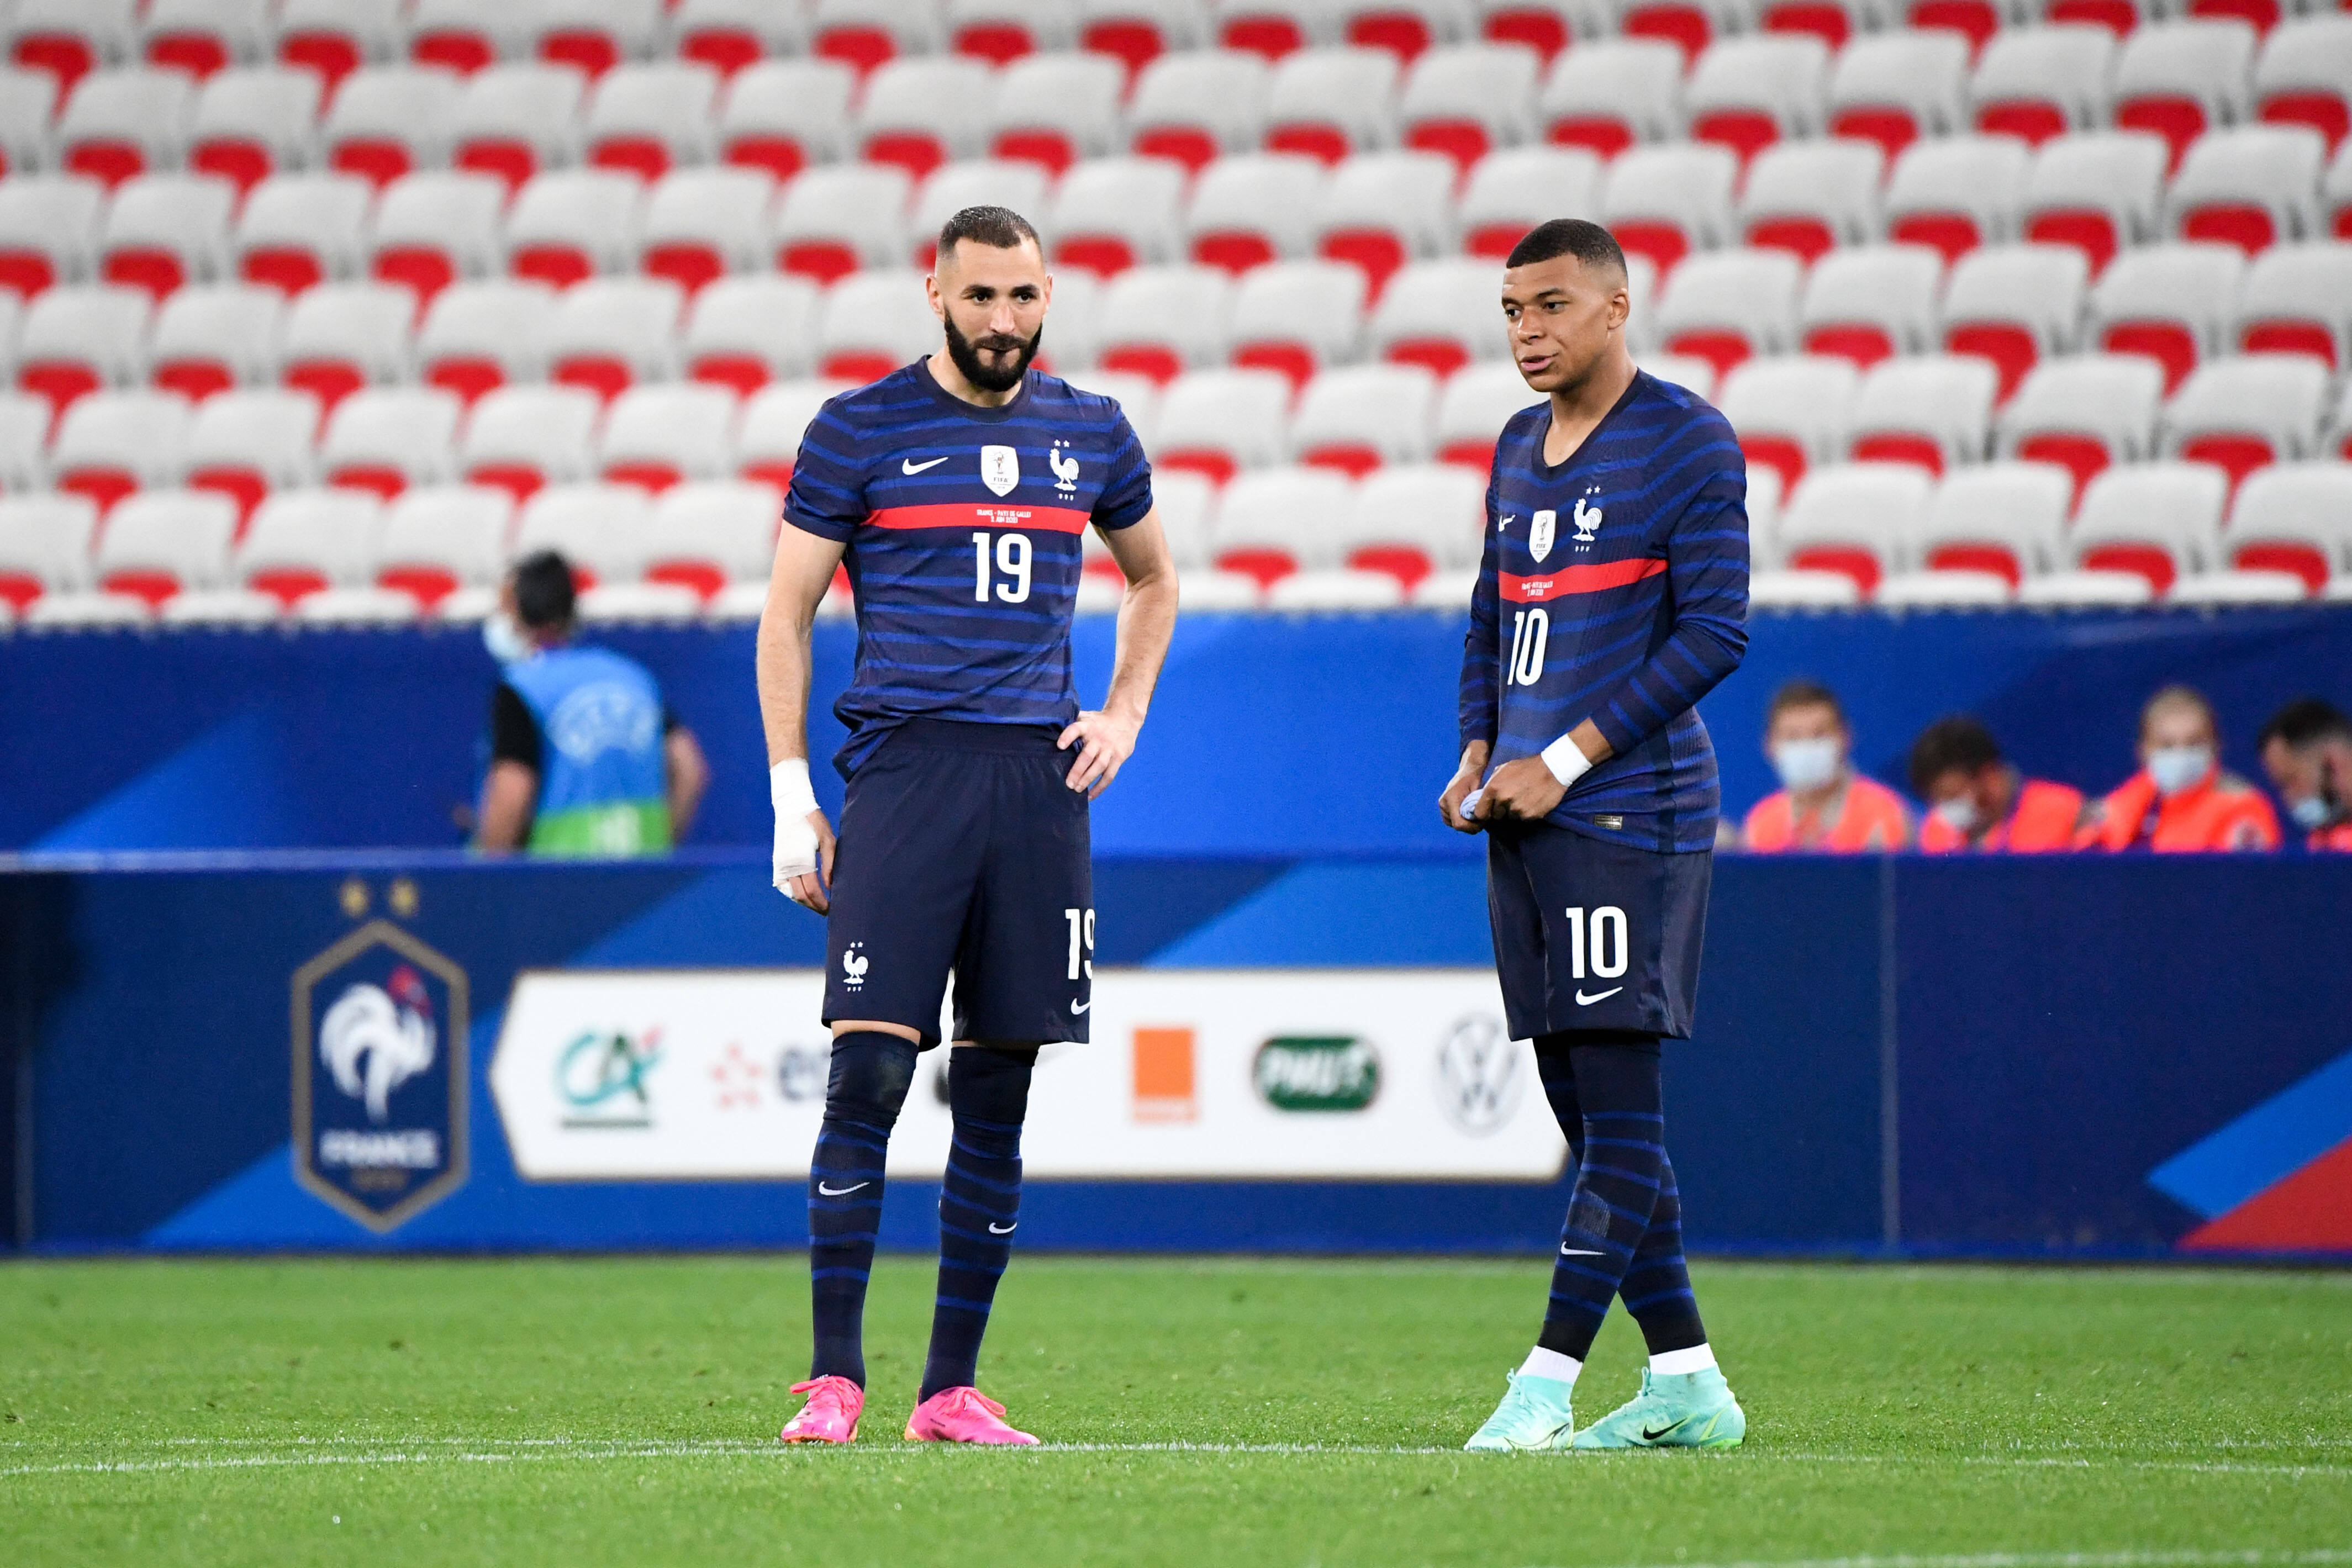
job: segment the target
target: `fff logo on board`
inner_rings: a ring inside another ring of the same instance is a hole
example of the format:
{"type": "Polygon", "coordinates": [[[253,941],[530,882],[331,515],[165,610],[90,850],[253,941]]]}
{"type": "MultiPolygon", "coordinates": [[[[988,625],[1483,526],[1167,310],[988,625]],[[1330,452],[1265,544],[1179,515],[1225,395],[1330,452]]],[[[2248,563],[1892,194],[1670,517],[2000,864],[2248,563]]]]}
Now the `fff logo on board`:
{"type": "Polygon", "coordinates": [[[297,1178],[304,1189],[379,1234],[392,1229],[462,1186],[467,1175],[467,982],[461,967],[388,921],[375,920],[349,935],[296,971],[292,986],[292,1153],[297,1178]]]}

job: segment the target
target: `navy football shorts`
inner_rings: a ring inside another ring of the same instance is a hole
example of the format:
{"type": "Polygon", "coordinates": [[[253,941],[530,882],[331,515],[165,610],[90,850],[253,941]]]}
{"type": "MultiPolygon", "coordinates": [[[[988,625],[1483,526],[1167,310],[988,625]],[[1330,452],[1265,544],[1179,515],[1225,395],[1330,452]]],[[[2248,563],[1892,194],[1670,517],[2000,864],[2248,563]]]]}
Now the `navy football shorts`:
{"type": "Polygon", "coordinates": [[[1627,1030],[1686,1039],[1693,1022],[1712,868],[1712,851],[1666,853],[1625,847],[1541,822],[1487,830],[1490,922],[1509,1030],[1514,1040],[1577,1030],[1627,1030]]]}
{"type": "Polygon", "coordinates": [[[942,999],[953,974],[954,1038],[999,1043],[1087,1040],[1093,929],[1088,803],[1065,783],[1079,748],[1056,749],[1059,728],[927,720],[901,724],[857,768],[848,783],[831,890],[824,1020],[886,1020],[919,1030],[925,1048],[937,1044],[942,999]]]}

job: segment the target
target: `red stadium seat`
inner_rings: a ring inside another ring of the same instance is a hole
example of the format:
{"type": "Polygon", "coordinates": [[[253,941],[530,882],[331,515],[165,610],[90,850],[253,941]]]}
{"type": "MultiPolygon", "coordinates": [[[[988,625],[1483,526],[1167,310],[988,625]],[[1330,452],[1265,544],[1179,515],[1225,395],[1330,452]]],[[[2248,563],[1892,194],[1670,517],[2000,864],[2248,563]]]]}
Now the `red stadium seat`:
{"type": "Polygon", "coordinates": [[[281,63],[313,72],[320,78],[325,93],[331,97],[349,76],[373,58],[389,58],[398,35],[402,6],[399,0],[284,0],[278,14],[277,57],[281,63]]]}
{"type": "Polygon", "coordinates": [[[2118,130],[2147,131],[2165,138],[2175,168],[2194,141],[2210,128],[2248,119],[2252,109],[2249,93],[2256,41],[2255,30],[2241,20],[2170,21],[2140,28],[2126,39],[2116,63],[2114,121],[2118,130]]]}
{"type": "Polygon", "coordinates": [[[1684,57],[1675,46],[1658,39],[1603,39],[1561,54],[1551,69],[1538,98],[1538,113],[1546,141],[1585,149],[1603,158],[1612,158],[1639,142],[1665,141],[1679,134],[1684,57]]]}

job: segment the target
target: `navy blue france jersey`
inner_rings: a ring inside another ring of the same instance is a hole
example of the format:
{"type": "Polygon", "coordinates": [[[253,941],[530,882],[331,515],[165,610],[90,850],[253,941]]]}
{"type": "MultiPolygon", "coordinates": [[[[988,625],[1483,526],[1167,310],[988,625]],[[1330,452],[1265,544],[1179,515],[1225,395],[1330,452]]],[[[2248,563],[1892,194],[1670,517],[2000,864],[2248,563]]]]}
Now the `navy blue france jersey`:
{"type": "Polygon", "coordinates": [[[854,679],[833,710],[850,734],[835,764],[845,779],[898,724],[910,718],[1063,727],[1078,716],[1068,641],[1087,526],[1124,529],[1150,512],[1150,465],[1118,402],[1033,370],[1012,402],[992,409],[971,404],[944,391],[920,360],[874,382],[828,400],[804,433],[783,511],[788,523],[844,544],[860,627],[854,679]]]}
{"type": "Polygon", "coordinates": [[[1541,450],[1550,422],[1549,402],[1524,409],[1508,422],[1497,445],[1486,500],[1486,544],[1460,683],[1460,738],[1492,743],[1492,766],[1536,754],[1590,717],[1614,751],[1577,780],[1548,821],[1588,836],[1664,853],[1712,847],[1720,804],[1716,756],[1694,705],[1740,662],[1746,647],[1748,549],[1744,460],[1728,423],[1694,392],[1638,371],[1629,390],[1564,465],[1547,465],[1541,450]]]}

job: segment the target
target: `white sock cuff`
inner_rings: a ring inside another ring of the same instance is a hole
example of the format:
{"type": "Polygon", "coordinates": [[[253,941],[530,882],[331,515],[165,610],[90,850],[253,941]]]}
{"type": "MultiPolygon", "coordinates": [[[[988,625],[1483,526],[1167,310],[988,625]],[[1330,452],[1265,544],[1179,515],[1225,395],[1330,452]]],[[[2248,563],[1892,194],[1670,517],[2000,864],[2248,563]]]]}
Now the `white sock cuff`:
{"type": "Polygon", "coordinates": [[[1577,1359],[1538,1346],[1531,1350],[1518,1370],[1518,1375],[1567,1383],[1574,1383],[1583,1364],[1577,1359]]]}
{"type": "Polygon", "coordinates": [[[1655,1354],[1650,1357],[1650,1370],[1656,1375],[1681,1375],[1715,1368],[1717,1364],[1710,1346],[1703,1343],[1696,1347],[1655,1354]]]}

